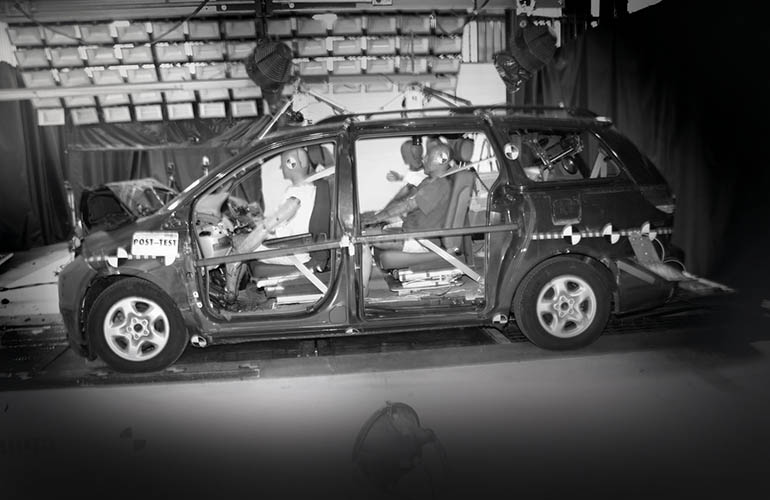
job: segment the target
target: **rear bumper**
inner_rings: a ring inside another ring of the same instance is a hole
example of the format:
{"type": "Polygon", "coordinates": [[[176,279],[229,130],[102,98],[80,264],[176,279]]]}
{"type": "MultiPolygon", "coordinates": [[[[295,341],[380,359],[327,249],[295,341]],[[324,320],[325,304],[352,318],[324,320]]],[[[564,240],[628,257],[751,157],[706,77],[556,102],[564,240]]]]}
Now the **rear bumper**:
{"type": "Polygon", "coordinates": [[[722,284],[705,279],[677,269],[662,263],[642,265],[627,259],[616,261],[617,269],[617,287],[615,312],[620,315],[649,309],[674,303],[686,303],[695,308],[699,307],[699,303],[707,304],[713,299],[720,300],[727,296],[733,295],[734,290],[722,284]]]}

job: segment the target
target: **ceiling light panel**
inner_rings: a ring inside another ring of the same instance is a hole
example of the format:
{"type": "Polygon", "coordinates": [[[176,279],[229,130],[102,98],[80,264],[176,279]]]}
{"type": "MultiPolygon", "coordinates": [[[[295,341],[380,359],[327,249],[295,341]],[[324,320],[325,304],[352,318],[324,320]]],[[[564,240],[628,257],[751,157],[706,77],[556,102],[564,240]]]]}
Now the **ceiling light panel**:
{"type": "Polygon", "coordinates": [[[51,60],[54,67],[74,67],[83,66],[84,62],[81,56],[81,50],[77,47],[61,47],[51,49],[51,60]]]}
{"type": "Polygon", "coordinates": [[[49,108],[47,109],[38,109],[37,112],[38,125],[43,126],[58,126],[65,125],[65,110],[62,108],[49,108]]]}
{"type": "Polygon", "coordinates": [[[57,25],[55,29],[44,28],[43,31],[45,40],[48,45],[78,45],[81,41],[80,34],[77,25],[57,25]]]}
{"type": "Polygon", "coordinates": [[[111,44],[114,42],[113,31],[108,23],[101,23],[99,24],[81,24],[80,27],[81,37],[83,42],[89,44],[111,44]]]}
{"type": "Polygon", "coordinates": [[[70,110],[72,122],[76,125],[82,125],[98,123],[99,121],[98,113],[96,108],[76,108],[70,110]]]}
{"type": "Polygon", "coordinates": [[[162,40],[166,42],[179,41],[185,41],[184,23],[180,24],[177,22],[151,22],[152,32],[152,36],[153,40],[162,40]]]}
{"type": "Polygon", "coordinates": [[[123,26],[117,26],[117,38],[120,43],[144,43],[149,41],[148,27],[146,23],[140,22],[136,22],[123,26]]]}
{"type": "Polygon", "coordinates": [[[11,43],[16,46],[36,46],[43,45],[43,40],[41,30],[36,26],[29,27],[9,27],[7,30],[11,43]]]}
{"type": "Polygon", "coordinates": [[[34,49],[15,50],[15,54],[19,67],[24,69],[31,68],[49,67],[49,62],[46,49],[40,48],[34,49]]]}
{"type": "Polygon", "coordinates": [[[129,107],[125,106],[118,107],[107,107],[103,108],[104,120],[107,123],[122,123],[131,121],[131,115],[129,107]]]}
{"type": "Polygon", "coordinates": [[[237,21],[224,21],[224,32],[226,38],[254,38],[256,35],[256,26],[253,20],[241,20],[237,21]]]}
{"type": "Polygon", "coordinates": [[[136,121],[163,121],[163,115],[161,105],[156,104],[152,105],[135,106],[136,121]]]}

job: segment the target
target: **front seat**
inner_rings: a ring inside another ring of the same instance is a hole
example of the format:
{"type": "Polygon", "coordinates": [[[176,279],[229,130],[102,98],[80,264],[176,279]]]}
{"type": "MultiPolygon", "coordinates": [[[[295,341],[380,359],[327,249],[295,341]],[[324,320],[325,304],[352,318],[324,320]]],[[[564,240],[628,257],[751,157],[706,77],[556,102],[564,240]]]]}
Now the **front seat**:
{"type": "MultiPolygon", "coordinates": [[[[316,192],[314,204],[309,223],[309,234],[293,236],[282,239],[296,242],[305,239],[311,242],[318,242],[326,240],[330,233],[331,195],[330,183],[325,179],[315,180],[316,192]]],[[[296,272],[295,266],[265,263],[257,260],[248,262],[252,277],[265,278],[288,275],[296,272]]],[[[330,251],[311,252],[311,260],[305,264],[313,269],[324,270],[328,264],[330,251]]],[[[271,240],[265,240],[264,245],[279,248],[279,245],[271,245],[271,240]]]]}
{"type": "MultiPolygon", "coordinates": [[[[450,200],[445,221],[444,228],[459,228],[464,227],[466,223],[475,176],[473,172],[466,170],[452,174],[452,188],[450,194],[450,200]]],[[[380,267],[385,270],[398,269],[416,266],[434,267],[432,265],[443,266],[448,265],[446,261],[432,252],[422,253],[413,253],[396,250],[382,250],[375,248],[375,259],[380,267]]],[[[443,247],[450,253],[456,256],[465,254],[463,247],[464,236],[449,236],[441,238],[443,247]]]]}

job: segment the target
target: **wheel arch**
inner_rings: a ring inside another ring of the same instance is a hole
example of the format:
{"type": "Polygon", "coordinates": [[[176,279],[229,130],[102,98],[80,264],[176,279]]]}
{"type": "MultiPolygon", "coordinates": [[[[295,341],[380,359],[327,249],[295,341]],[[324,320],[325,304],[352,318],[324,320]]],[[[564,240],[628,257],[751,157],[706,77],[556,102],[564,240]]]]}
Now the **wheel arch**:
{"type": "MultiPolygon", "coordinates": [[[[80,313],[80,318],[79,327],[87,348],[87,357],[92,360],[96,358],[96,354],[93,348],[93,343],[89,337],[87,322],[90,311],[98,296],[107,288],[116,282],[128,279],[137,279],[146,282],[156,288],[167,296],[173,302],[178,306],[178,302],[165,286],[156,279],[149,273],[132,273],[131,272],[118,274],[101,274],[94,278],[89,287],[84,295],[83,302],[80,313]]],[[[178,307],[187,331],[188,339],[194,327],[188,319],[188,310],[178,307]]]]}
{"type": "Polygon", "coordinates": [[[550,350],[569,350],[584,347],[595,341],[602,333],[612,312],[614,291],[612,273],[600,260],[588,255],[576,253],[563,253],[544,259],[525,273],[517,286],[511,305],[511,314],[520,330],[531,342],[539,347],[550,350]],[[590,297],[580,298],[576,306],[582,311],[583,299],[590,309],[585,309],[585,312],[591,311],[587,317],[582,312],[573,317],[573,299],[559,295],[559,315],[564,320],[554,321],[555,315],[544,321],[542,314],[549,309],[541,309],[541,304],[545,304],[549,307],[556,307],[557,303],[543,298],[544,286],[550,287],[551,279],[563,279],[568,275],[575,275],[569,278],[581,283],[590,291],[590,297]]]}
{"type": "Polygon", "coordinates": [[[91,282],[84,295],[82,305],[79,314],[79,328],[87,350],[87,355],[88,359],[92,360],[96,358],[96,354],[93,348],[93,344],[90,339],[87,326],[87,322],[90,311],[97,297],[108,287],[114,283],[126,278],[122,275],[97,275],[91,282]]]}
{"type": "MultiPolygon", "coordinates": [[[[594,268],[602,278],[607,286],[614,301],[616,296],[616,284],[613,272],[609,266],[609,260],[591,254],[587,252],[575,251],[571,252],[563,252],[547,256],[534,263],[516,279],[513,287],[508,296],[508,305],[511,306],[514,298],[519,291],[523,283],[527,277],[537,272],[555,259],[568,258],[580,261],[594,268]]],[[[509,313],[513,314],[512,307],[509,313]]]]}

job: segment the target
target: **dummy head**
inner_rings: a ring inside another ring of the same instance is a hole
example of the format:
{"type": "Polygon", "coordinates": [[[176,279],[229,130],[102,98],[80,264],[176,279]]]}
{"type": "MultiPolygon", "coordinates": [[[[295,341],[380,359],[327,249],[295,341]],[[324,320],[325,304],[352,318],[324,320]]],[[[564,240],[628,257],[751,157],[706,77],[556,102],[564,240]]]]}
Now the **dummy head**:
{"type": "Polygon", "coordinates": [[[449,169],[452,154],[451,149],[448,145],[441,143],[437,143],[430,146],[423,160],[424,170],[431,177],[438,177],[449,169]]]}
{"type": "Polygon", "coordinates": [[[310,164],[307,152],[303,149],[299,148],[286,151],[281,154],[281,169],[284,178],[296,185],[302,182],[309,174],[310,164]]]}

